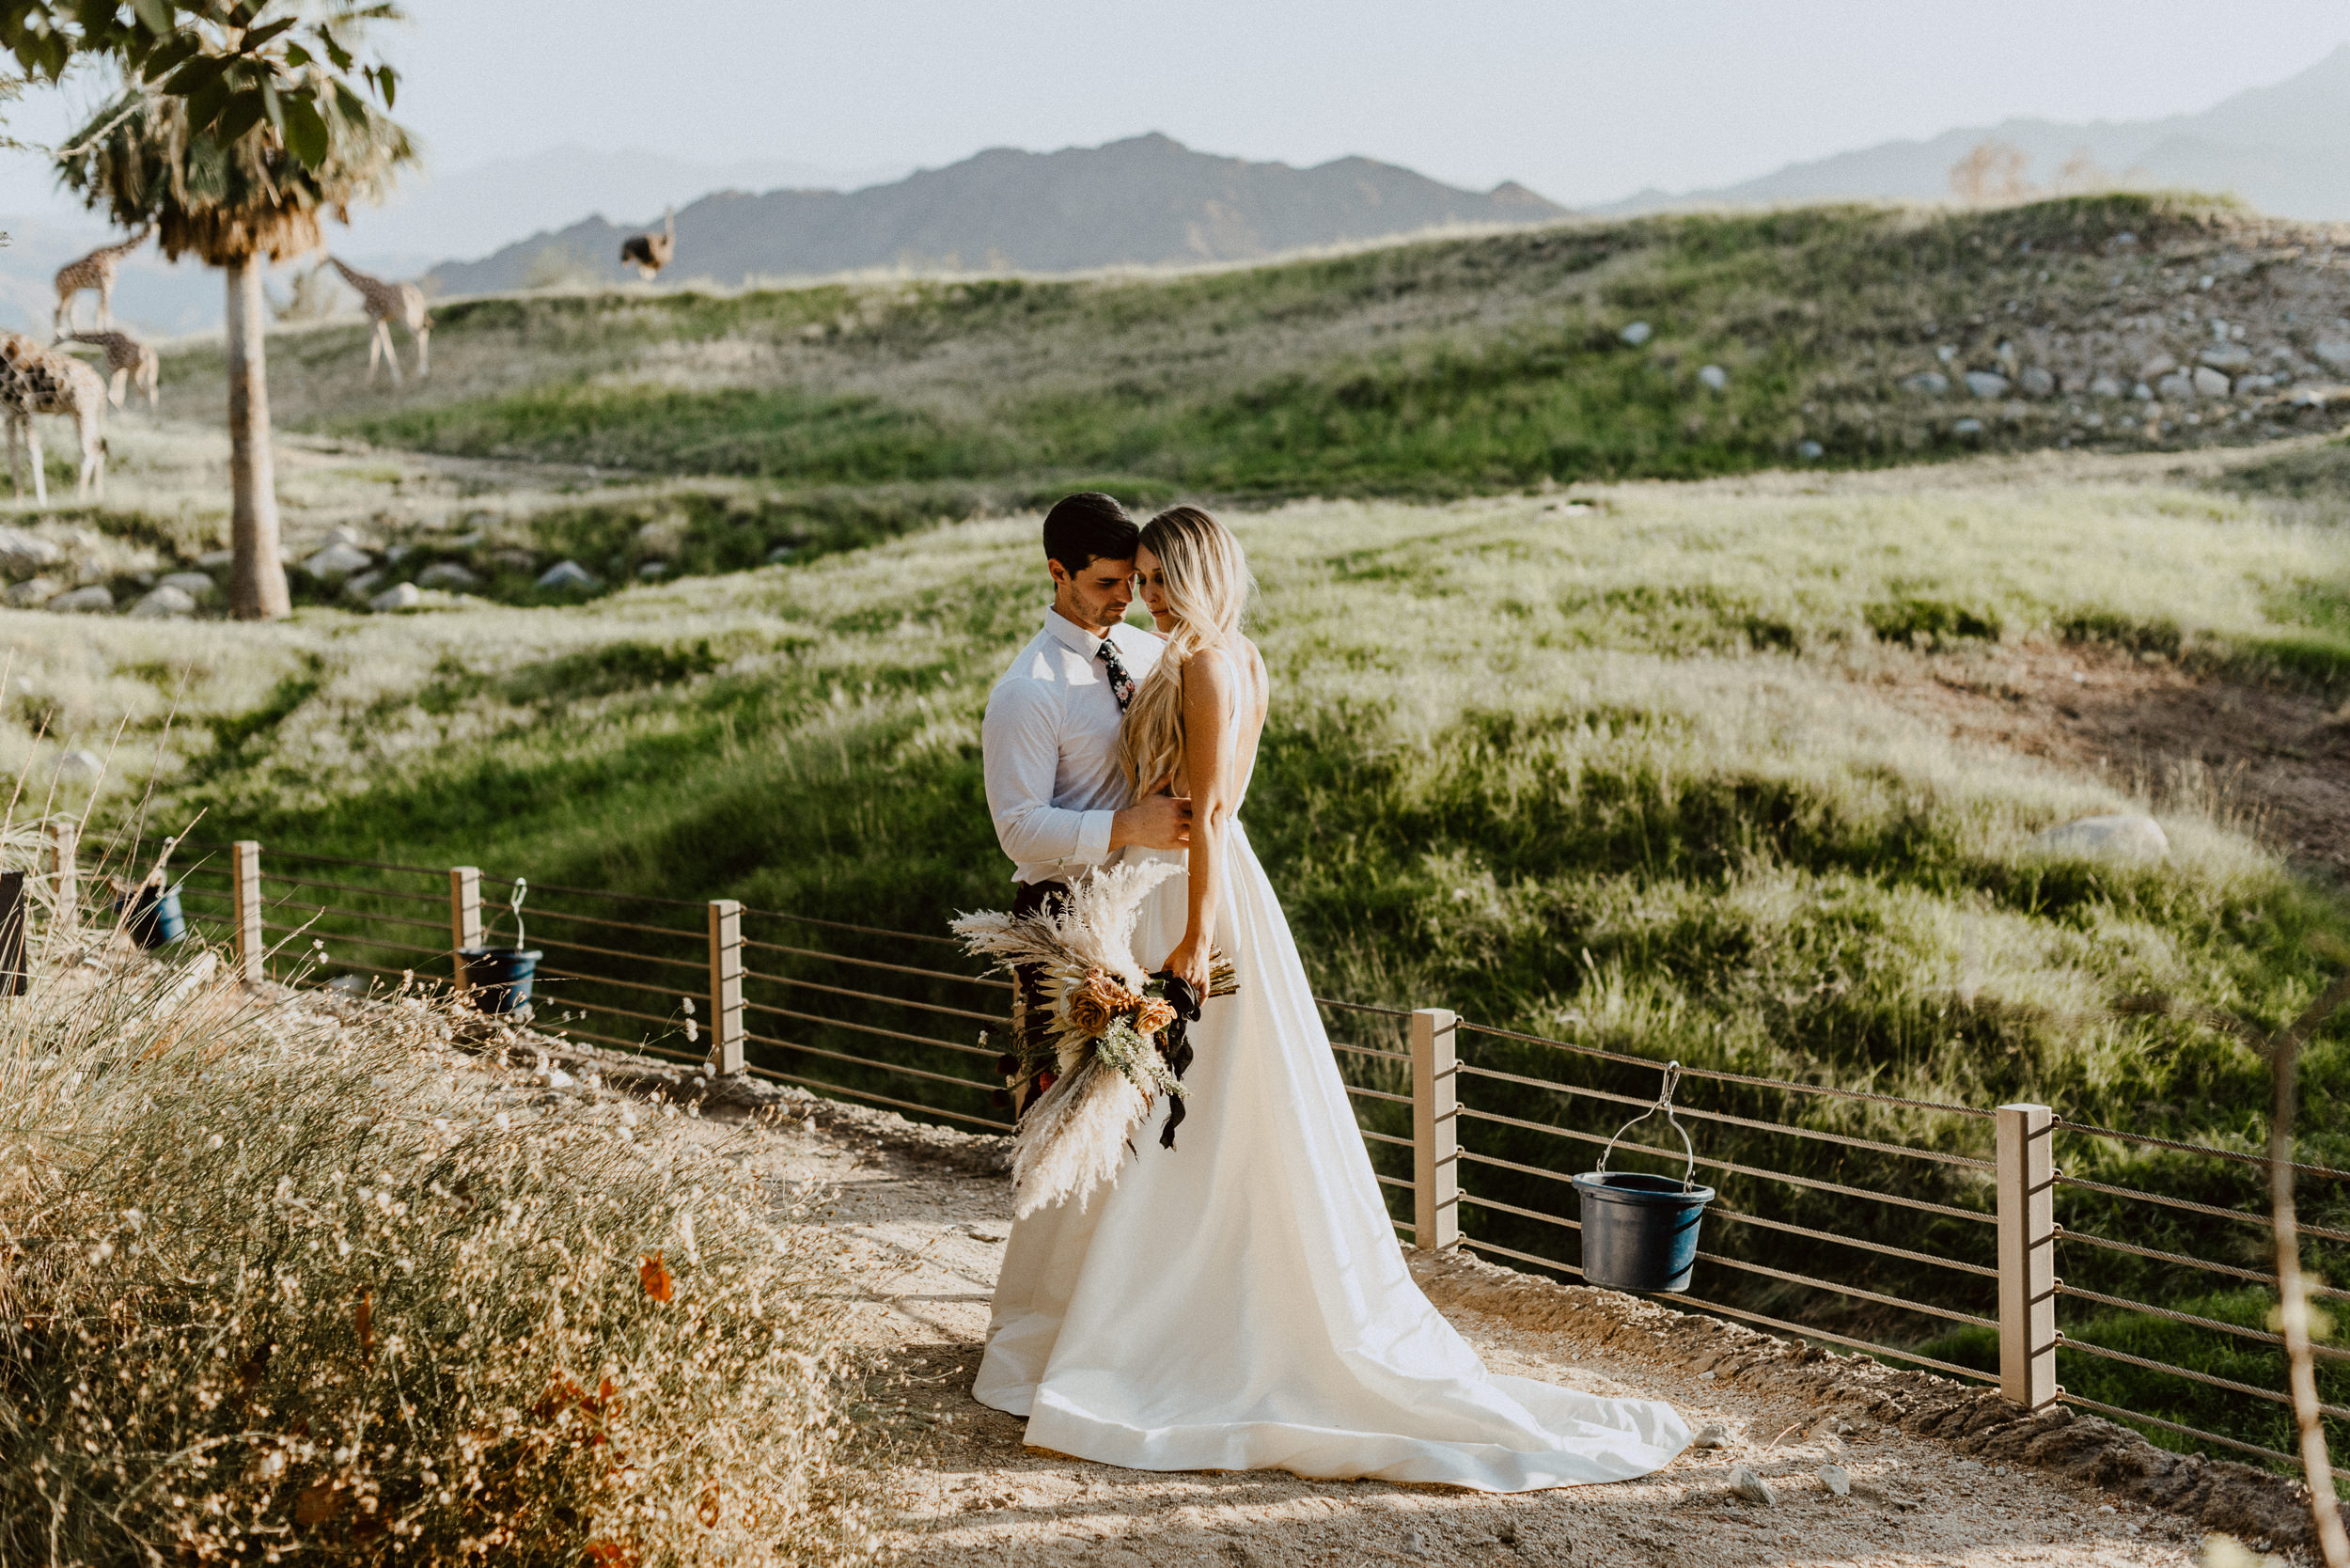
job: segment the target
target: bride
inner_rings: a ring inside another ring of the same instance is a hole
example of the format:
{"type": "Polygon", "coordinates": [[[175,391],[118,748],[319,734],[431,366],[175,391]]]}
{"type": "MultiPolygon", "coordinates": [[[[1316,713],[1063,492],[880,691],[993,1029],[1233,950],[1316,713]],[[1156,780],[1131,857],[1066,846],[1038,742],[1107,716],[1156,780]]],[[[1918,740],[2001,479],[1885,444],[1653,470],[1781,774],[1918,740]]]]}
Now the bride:
{"type": "MultiPolygon", "coordinates": [[[[1027,1419],[1027,1444],[1104,1463],[1152,1470],[1279,1468],[1318,1480],[1362,1477],[1508,1492],[1633,1478],[1665,1466],[1690,1440],[1685,1422],[1663,1403],[1599,1397],[1491,1372],[1410,1279],[1282,912],[1239,820],[1270,701],[1265,662],[1239,628],[1253,584],[1238,540],[1203,510],[1179,506],[1146,525],[1135,561],[1141,595],[1166,638],[1165,651],[1125,711],[1120,758],[1136,798],[1167,789],[1193,801],[1188,876],[1168,878],[1145,902],[1136,933],[1136,962],[1188,977],[1203,996],[1213,950],[1236,966],[1238,994],[1208,1001],[1197,1024],[1177,1149],[1159,1146],[1159,1105],[1115,1182],[1013,1224],[974,1394],[981,1403],[1027,1419]]],[[[1126,850],[1127,858],[1186,853],[1126,850]]]]}

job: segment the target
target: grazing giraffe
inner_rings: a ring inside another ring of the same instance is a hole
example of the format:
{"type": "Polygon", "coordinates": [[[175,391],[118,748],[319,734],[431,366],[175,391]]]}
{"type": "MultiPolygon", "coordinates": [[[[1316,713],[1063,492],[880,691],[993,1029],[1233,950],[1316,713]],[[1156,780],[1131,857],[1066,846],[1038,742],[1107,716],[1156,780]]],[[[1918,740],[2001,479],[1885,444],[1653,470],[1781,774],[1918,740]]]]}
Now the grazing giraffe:
{"type": "Polygon", "coordinates": [[[353,269],[329,254],[326,259],[361,296],[364,309],[372,324],[368,375],[371,384],[379,358],[388,362],[393,385],[400,385],[401,374],[391,333],[391,323],[397,320],[407,327],[416,351],[416,374],[420,380],[428,375],[427,346],[431,324],[421,290],[414,283],[384,281],[353,269]]]}
{"type": "Polygon", "coordinates": [[[98,296],[98,327],[111,327],[111,295],[120,259],[144,243],[150,230],[144,224],[130,239],[97,250],[60,268],[54,277],[58,299],[53,328],[61,337],[72,324],[73,308],[82,290],[94,290],[98,296]]]}
{"type": "Polygon", "coordinates": [[[146,394],[152,414],[158,406],[159,358],[153,348],[129,334],[120,331],[94,332],[72,333],[58,341],[82,343],[103,351],[109,374],[108,399],[117,409],[124,407],[126,383],[146,394]]]}
{"type": "Polygon", "coordinates": [[[68,416],[76,421],[82,458],[76,490],[77,500],[89,498],[92,491],[102,500],[105,449],[102,423],[107,387],[91,367],[73,356],[18,334],[0,331],[0,411],[8,422],[10,475],[20,496],[23,489],[17,467],[20,438],[29,447],[36,506],[47,507],[45,478],[35,416],[50,413],[68,416]]]}
{"type": "Polygon", "coordinates": [[[665,211],[664,227],[661,232],[632,235],[623,240],[620,249],[620,259],[623,263],[634,266],[643,279],[650,280],[668,265],[674,255],[675,243],[674,208],[665,211]]]}

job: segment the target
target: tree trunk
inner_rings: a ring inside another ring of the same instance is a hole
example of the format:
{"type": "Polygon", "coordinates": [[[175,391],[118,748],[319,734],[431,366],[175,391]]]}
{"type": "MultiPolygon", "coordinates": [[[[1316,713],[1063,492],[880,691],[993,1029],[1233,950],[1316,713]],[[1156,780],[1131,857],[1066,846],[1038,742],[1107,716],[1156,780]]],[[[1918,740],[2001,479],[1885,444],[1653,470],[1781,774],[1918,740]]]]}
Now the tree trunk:
{"type": "Polygon", "coordinates": [[[231,613],[238,619],[274,619],[290,613],[290,598],[280,553],[278,518],[274,494],[263,337],[262,258],[257,255],[226,268],[227,414],[231,444],[232,538],[231,613]]]}

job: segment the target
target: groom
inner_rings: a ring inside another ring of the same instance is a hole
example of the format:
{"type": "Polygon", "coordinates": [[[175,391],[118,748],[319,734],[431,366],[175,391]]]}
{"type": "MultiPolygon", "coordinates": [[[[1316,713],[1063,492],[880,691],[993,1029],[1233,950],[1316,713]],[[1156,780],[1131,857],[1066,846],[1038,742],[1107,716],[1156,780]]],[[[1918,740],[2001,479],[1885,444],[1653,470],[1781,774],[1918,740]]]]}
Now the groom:
{"type": "MultiPolygon", "coordinates": [[[[981,730],[986,793],[1000,845],[1015,865],[1015,914],[1031,914],[1068,891],[1069,882],[1127,845],[1164,850],[1188,847],[1191,810],[1189,800],[1162,794],[1134,804],[1118,760],[1120,717],[1163,646],[1153,635],[1126,624],[1139,529],[1118,501],[1101,493],[1080,493],[1058,501],[1045,517],[1042,540],[1055,595],[1042,625],[991,692],[981,730]]],[[[1041,1015],[1043,1005],[1030,975],[1021,975],[1022,1017],[1041,1015]]]]}

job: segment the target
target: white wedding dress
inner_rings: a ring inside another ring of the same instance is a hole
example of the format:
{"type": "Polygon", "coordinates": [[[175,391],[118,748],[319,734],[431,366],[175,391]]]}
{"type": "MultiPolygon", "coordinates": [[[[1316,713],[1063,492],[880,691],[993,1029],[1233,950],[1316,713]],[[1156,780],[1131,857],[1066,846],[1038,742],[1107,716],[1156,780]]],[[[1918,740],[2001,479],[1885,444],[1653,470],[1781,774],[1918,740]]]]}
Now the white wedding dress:
{"type": "MultiPolygon", "coordinates": [[[[1104,1463],[1149,1470],[1282,1469],[1314,1479],[1368,1478],[1506,1492],[1631,1479],[1665,1466],[1691,1439],[1685,1421],[1665,1403],[1598,1397],[1528,1379],[1493,1374],[1410,1278],[1281,909],[1243,829],[1232,820],[1217,945],[1238,970],[1238,995],[1211,1000],[1189,1034],[1197,1055],[1184,1077],[1187,1111],[1171,1152],[1158,1142],[1167,1105],[1155,1106],[1115,1182],[1013,1224],[974,1393],[982,1403],[1027,1419],[1028,1445],[1104,1463]]],[[[1146,971],[1160,964],[1185,930],[1186,877],[1177,875],[1148,896],[1136,927],[1136,955],[1146,971]]]]}

